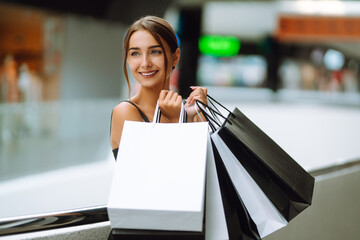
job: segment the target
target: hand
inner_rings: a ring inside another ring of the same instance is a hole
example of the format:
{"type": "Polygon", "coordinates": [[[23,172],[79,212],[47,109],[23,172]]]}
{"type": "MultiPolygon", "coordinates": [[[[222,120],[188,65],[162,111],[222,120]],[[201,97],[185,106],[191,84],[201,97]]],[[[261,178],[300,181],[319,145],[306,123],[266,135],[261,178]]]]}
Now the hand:
{"type": "Polygon", "coordinates": [[[162,122],[172,122],[174,123],[179,121],[180,114],[182,101],[182,97],[177,93],[169,90],[162,90],[160,93],[158,101],[159,101],[159,107],[161,111],[163,117],[167,118],[165,120],[164,118],[162,122]]]}
{"type": "Polygon", "coordinates": [[[187,117],[189,122],[194,121],[201,121],[201,120],[198,116],[195,109],[196,100],[198,100],[206,104],[207,104],[207,88],[201,87],[196,87],[194,86],[190,88],[193,90],[187,99],[187,101],[184,107],[187,113],[187,117]]]}

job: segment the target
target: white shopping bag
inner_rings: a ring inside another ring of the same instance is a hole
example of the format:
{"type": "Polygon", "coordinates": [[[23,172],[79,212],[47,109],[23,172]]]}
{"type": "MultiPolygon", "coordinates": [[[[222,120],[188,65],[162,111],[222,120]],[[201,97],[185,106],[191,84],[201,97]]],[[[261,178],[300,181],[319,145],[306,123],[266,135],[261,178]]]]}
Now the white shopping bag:
{"type": "Polygon", "coordinates": [[[204,122],[196,123],[152,123],[125,121],[118,153],[116,165],[108,203],[108,214],[112,228],[191,231],[202,231],[203,229],[206,159],[207,146],[208,124],[204,122]]]}
{"type": "Polygon", "coordinates": [[[210,138],[210,135],[208,135],[207,158],[206,181],[206,204],[205,237],[206,240],[225,240],[229,239],[228,231],[226,221],[223,205],[220,187],[219,185],[217,172],[215,162],[213,151],[210,138]]]}
{"type": "Polygon", "coordinates": [[[287,225],[287,222],[268,198],[239,162],[216,132],[211,135],[211,137],[219,153],[232,182],[238,194],[241,198],[252,219],[256,225],[260,236],[262,238],[273,232],[278,230],[287,225]]]}

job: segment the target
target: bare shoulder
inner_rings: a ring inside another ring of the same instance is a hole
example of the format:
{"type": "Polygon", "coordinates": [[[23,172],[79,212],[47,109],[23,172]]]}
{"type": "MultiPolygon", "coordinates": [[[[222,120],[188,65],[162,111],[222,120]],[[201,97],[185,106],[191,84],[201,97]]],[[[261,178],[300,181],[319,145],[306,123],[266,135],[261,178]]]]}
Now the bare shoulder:
{"type": "Polygon", "coordinates": [[[122,122],[123,122],[126,120],[139,121],[143,120],[142,119],[137,109],[131,104],[127,102],[122,102],[120,103],[114,107],[113,112],[113,120],[117,119],[116,120],[122,122]]]}
{"type": "Polygon", "coordinates": [[[117,148],[119,145],[123,128],[124,123],[126,120],[135,121],[142,121],[142,119],[135,106],[134,106],[127,102],[121,102],[116,106],[114,107],[112,115],[111,126],[111,145],[113,149],[117,148]]]}

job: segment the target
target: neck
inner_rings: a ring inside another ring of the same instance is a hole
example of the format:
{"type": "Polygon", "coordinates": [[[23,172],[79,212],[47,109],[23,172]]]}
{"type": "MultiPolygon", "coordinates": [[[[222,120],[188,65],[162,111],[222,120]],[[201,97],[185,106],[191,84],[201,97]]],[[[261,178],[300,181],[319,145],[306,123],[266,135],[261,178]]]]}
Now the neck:
{"type": "Polygon", "coordinates": [[[165,86],[164,88],[160,88],[163,86],[160,87],[156,89],[152,88],[147,88],[141,87],[138,92],[131,100],[133,101],[140,106],[150,109],[155,109],[161,90],[169,90],[169,86],[165,86]]]}

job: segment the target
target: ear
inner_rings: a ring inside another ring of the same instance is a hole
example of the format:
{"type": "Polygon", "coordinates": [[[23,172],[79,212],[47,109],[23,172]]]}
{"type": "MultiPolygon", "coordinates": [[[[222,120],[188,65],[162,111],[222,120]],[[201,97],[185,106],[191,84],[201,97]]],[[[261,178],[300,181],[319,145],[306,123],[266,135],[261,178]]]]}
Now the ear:
{"type": "Polygon", "coordinates": [[[180,50],[178,47],[173,55],[172,67],[174,67],[178,64],[180,57],[180,50]]]}

